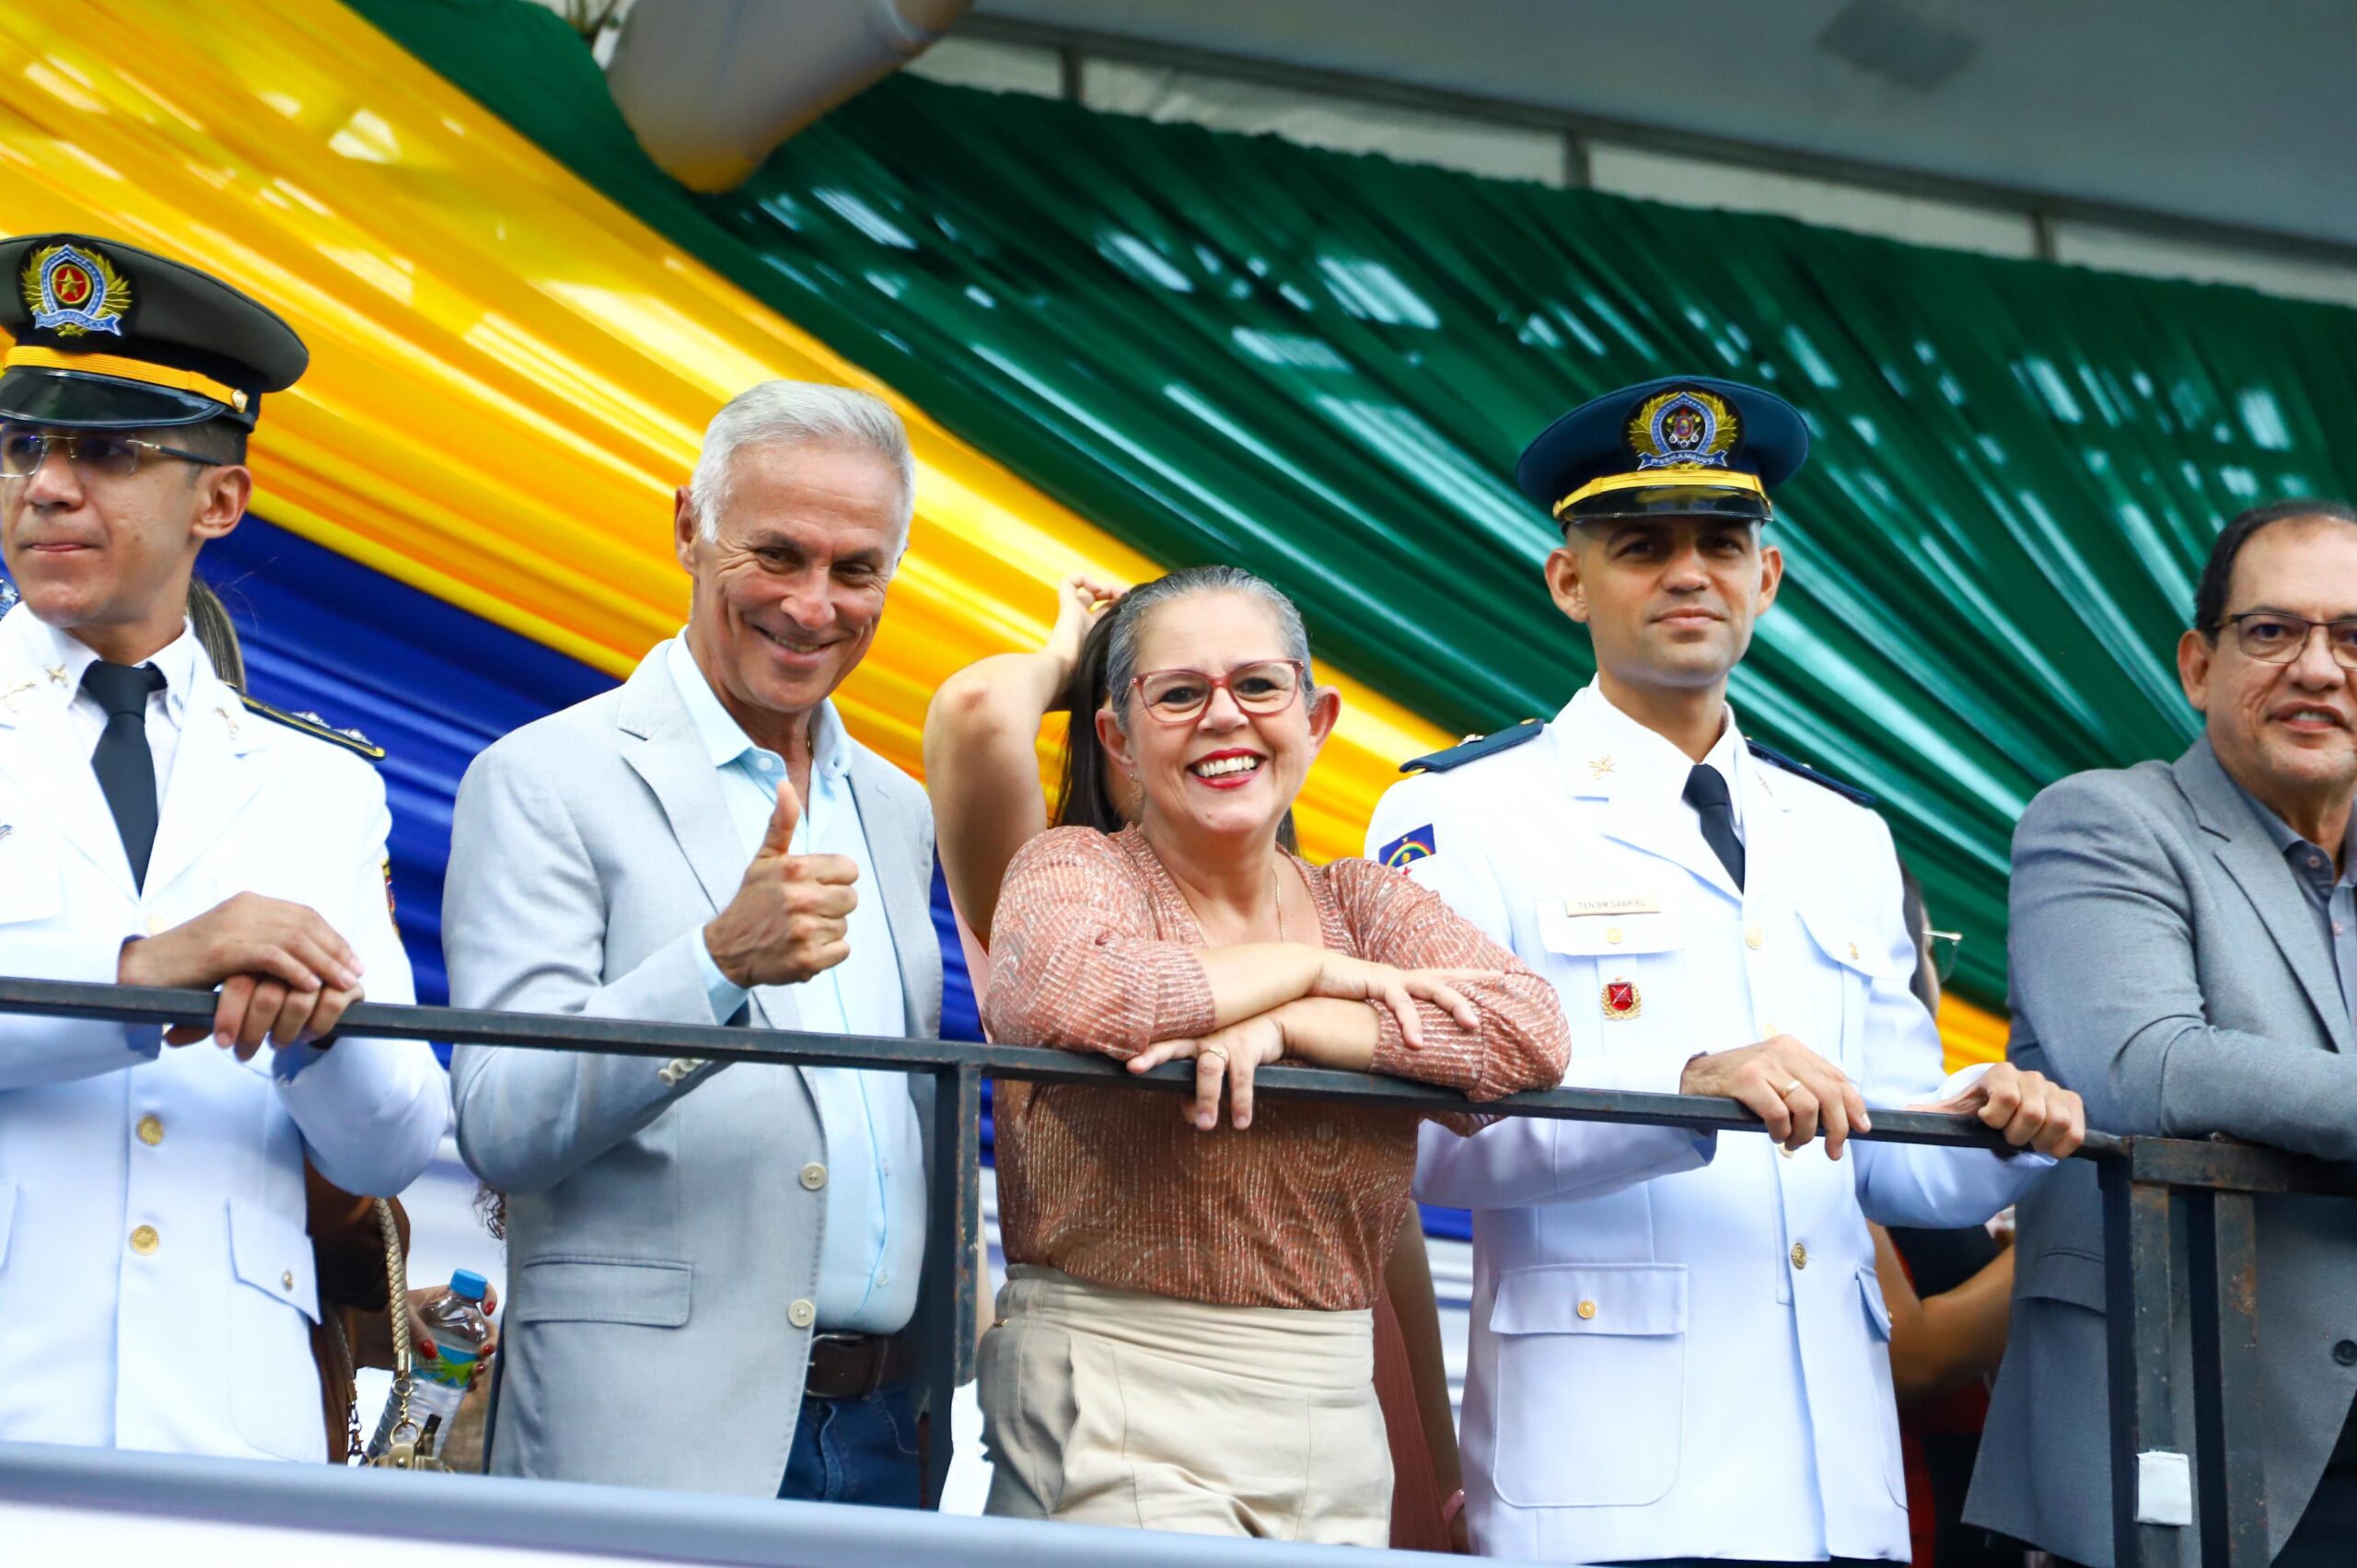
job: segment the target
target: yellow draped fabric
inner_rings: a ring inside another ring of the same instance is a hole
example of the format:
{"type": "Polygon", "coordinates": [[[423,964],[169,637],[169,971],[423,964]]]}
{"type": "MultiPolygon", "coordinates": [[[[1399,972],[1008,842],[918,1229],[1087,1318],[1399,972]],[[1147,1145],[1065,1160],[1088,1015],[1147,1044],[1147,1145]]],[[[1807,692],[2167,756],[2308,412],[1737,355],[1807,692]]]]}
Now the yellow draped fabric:
{"type": "MultiPolygon", "coordinates": [[[[981,656],[1038,642],[1060,577],[1083,569],[1134,582],[1159,570],[948,434],[913,406],[645,228],[343,6],[316,0],[96,0],[71,10],[0,13],[0,228],[110,234],[222,273],[287,317],[313,350],[313,368],[295,390],[270,398],[255,446],[256,512],[369,566],[600,668],[621,674],[684,617],[686,583],[669,551],[670,493],[691,468],[702,427],[722,401],[757,380],[779,377],[863,385],[892,401],[909,424],[920,467],[917,518],[882,636],[840,701],[861,737],[914,772],[923,706],[943,676],[981,656]]],[[[1368,690],[1342,679],[1345,716],[1300,806],[1304,844],[1319,858],[1356,852],[1362,829],[1398,761],[1455,738],[1368,690]]],[[[1950,1040],[1986,1043],[1995,1021],[1950,1004],[1950,1040]]]]}
{"type": "MultiPolygon", "coordinates": [[[[914,772],[924,704],[943,676],[982,655],[1038,641],[1059,578],[1079,569],[1134,581],[1160,568],[1109,539],[615,207],[344,7],[306,0],[105,1],[73,13],[10,12],[0,22],[0,206],[8,230],[75,229],[117,236],[224,274],[284,315],[312,347],[313,369],[292,392],[269,399],[255,446],[256,512],[372,567],[598,667],[621,673],[685,616],[685,580],[670,552],[671,492],[691,468],[702,425],[723,400],[758,380],[776,377],[861,384],[892,400],[909,424],[920,467],[918,515],[882,636],[840,701],[862,738],[914,772]]],[[[1306,843],[1321,857],[1357,851],[1361,828],[1399,760],[1454,739],[1364,688],[1343,682],[1345,719],[1300,811],[1306,843]]]]}

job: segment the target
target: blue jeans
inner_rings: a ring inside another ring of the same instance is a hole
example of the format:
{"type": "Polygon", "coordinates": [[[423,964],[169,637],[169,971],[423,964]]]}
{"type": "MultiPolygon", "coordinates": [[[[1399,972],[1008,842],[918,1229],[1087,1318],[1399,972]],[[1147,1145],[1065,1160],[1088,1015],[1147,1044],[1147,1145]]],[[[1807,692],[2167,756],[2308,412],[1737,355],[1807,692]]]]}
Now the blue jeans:
{"type": "Polygon", "coordinates": [[[853,1400],[805,1398],[795,1433],[788,1466],[778,1494],[781,1499],[841,1503],[915,1509],[921,1507],[923,1475],[918,1444],[917,1391],[911,1379],[853,1400]]]}

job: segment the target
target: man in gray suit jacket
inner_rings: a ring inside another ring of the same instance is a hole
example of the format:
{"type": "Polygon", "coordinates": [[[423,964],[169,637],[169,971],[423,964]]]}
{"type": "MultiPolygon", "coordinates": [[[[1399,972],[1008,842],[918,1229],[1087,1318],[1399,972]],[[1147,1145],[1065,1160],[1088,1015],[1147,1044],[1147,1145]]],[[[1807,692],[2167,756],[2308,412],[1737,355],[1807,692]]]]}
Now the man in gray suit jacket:
{"type": "MultiPolygon", "coordinates": [[[[845,389],[772,381],[736,398],[711,424],[691,482],[675,499],[675,548],[693,584],[689,626],[650,653],[622,687],[509,734],[475,760],[457,798],[443,930],[453,1002],[462,1006],[875,1035],[937,1033],[942,967],[929,911],[934,826],[920,786],[850,738],[829,697],[871,645],[912,515],[913,466],[900,421],[881,401],[845,389]]],[[[916,1424],[921,1355],[911,1342],[924,1245],[929,1080],[895,1074],[459,1045],[452,1062],[459,1144],[470,1166],[505,1199],[510,1302],[490,1460],[494,1472],[700,1491],[914,1505],[920,1494],[916,1424]]]]}
{"type": "MultiPolygon", "coordinates": [[[[2083,1093],[2091,1127],[2193,1139],[2215,1132],[2336,1160],[2357,1159],[2357,912],[2351,825],[2357,784],[2357,512],[2335,503],[2294,501],[2244,513],[2223,530],[2197,592],[2196,625],[2179,640],[2179,676],[2207,733],[2176,761],[2075,775],[2041,793],[2022,819],[2014,840],[2010,945],[2015,1057],[2083,1093]]],[[[2102,1223],[2095,1172],[2083,1165],[2057,1175],[2021,1204],[2014,1323],[1968,1504],[1967,1518],[2097,1568],[2112,1563],[2102,1223]]],[[[2349,1562],[2357,1532],[2357,1209],[2340,1200],[2281,1195],[2257,1201],[2268,1519],[2278,1568],[2349,1562]]],[[[2197,1530],[2187,1528],[2184,1560],[2194,1560],[2197,1530]]]]}

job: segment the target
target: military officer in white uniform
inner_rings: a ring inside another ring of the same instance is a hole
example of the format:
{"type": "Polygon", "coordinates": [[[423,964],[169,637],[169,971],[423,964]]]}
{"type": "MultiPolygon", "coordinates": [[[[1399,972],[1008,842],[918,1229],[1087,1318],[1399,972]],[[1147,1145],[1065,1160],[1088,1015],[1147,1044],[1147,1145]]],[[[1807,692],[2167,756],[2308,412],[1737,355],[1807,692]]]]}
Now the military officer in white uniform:
{"type": "Polygon", "coordinates": [[[1764,1119],[1768,1132],[1704,1136],[1522,1119],[1423,1143],[1419,1196],[1474,1210],[1475,1278],[1463,1447],[1470,1533],[1484,1554],[1567,1562],[1905,1560],[1910,1551],[1882,1295],[1867,1222],[1953,1227],[1982,1222],[2014,1200],[2052,1161],[1847,1138],[1870,1127],[1871,1108],[1948,1099],[2032,1150],[2067,1154],[2084,1132],[2076,1097],[2009,1065],[1943,1089],[1936,1028],[1907,984],[1916,960],[1889,833],[1858,794],[1746,741],[1725,700],[1727,679],[1776,593],[1782,561],[1762,540],[1769,495],[1805,458],[1805,425],[1782,399],[1729,382],[1680,377],[1624,389],[1567,413],[1525,452],[1516,482],[1566,528],[1546,575],[1558,607],[1591,632],[1599,674],[1547,725],[1532,722],[1428,759],[1377,807],[1368,853],[1406,868],[1555,983],[1573,1027],[1569,1086],[1735,1096],[1764,1119]],[[1607,1191],[1562,1179],[1596,1138],[1617,1140],[1636,1179],[1607,1191]]]}
{"type": "Polygon", "coordinates": [[[215,278],[112,240],[55,235],[0,240],[0,323],[16,340],[0,371],[0,552],[22,600],[0,619],[0,972],[55,980],[221,988],[212,1031],[0,1016],[0,1439],[289,1459],[323,1459],[324,1430],[308,1330],[319,1312],[306,1219],[303,1161],[354,1193],[397,1193],[425,1167],[448,1121],[447,1082],[426,1044],[324,1037],[354,1000],[412,1001],[411,975],[387,906],[387,796],[364,743],[247,702],[218,679],[182,616],[199,547],[236,527],[252,485],[243,452],[262,396],[291,384],[308,363],[304,344],[278,317],[215,278]]]}

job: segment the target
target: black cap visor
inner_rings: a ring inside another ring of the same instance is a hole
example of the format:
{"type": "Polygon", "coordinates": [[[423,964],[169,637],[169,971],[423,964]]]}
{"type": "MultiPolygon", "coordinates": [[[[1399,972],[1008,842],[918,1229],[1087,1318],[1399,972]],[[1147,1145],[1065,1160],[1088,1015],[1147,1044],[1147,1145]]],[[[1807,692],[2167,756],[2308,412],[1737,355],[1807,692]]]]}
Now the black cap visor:
{"type": "Polygon", "coordinates": [[[191,425],[219,418],[250,428],[253,408],[243,413],[203,395],[92,374],[19,366],[0,373],[0,421],[66,429],[118,430],[191,425]]]}
{"type": "Polygon", "coordinates": [[[1756,491],[1707,484],[1676,483],[1604,491],[1582,499],[1563,511],[1559,520],[1566,526],[1652,517],[1697,517],[1766,523],[1773,518],[1766,497],[1756,491]]]}

